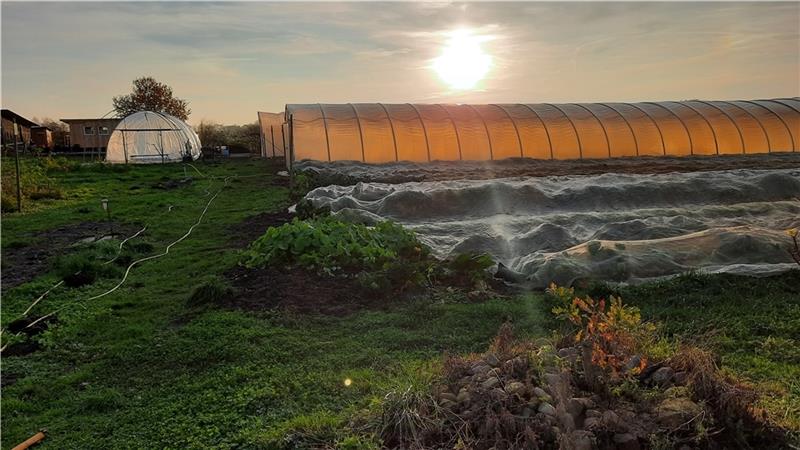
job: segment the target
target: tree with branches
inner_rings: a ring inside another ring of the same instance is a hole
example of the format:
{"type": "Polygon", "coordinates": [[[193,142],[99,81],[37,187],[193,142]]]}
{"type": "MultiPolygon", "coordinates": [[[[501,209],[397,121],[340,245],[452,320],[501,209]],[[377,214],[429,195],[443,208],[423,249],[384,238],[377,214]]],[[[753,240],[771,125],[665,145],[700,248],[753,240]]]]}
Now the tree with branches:
{"type": "Polygon", "coordinates": [[[133,90],[130,94],[113,97],[113,105],[116,112],[120,117],[124,117],[136,112],[144,110],[166,113],[186,121],[191,111],[188,107],[188,101],[174,97],[171,86],[159,82],[152,77],[147,76],[133,80],[133,90]]]}

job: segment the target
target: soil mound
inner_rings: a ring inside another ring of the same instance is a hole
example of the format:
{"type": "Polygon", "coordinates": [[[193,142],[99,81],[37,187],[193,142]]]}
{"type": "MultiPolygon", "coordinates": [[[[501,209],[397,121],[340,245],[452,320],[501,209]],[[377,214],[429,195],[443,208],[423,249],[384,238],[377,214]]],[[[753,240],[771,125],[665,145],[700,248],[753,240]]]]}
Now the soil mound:
{"type": "Polygon", "coordinates": [[[487,352],[466,357],[445,357],[443,382],[426,395],[392,392],[385,397],[380,434],[388,448],[557,449],[586,449],[632,450],[654,448],[705,449],[724,448],[784,448],[787,437],[783,431],[772,426],[764,414],[751,407],[756,397],[753,391],[730,382],[718,371],[709,354],[695,349],[684,349],[668,361],[647,367],[637,376],[606,380],[597,390],[586,390],[580,347],[566,347],[556,350],[513,339],[509,324],[504,326],[487,352]]]}

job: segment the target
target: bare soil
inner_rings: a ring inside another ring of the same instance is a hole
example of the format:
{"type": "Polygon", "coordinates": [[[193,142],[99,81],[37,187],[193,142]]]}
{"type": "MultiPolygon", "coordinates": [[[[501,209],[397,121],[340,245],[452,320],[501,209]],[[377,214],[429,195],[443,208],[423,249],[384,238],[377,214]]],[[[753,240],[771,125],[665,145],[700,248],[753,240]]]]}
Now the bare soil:
{"type": "Polygon", "coordinates": [[[256,239],[265,233],[268,228],[279,226],[292,220],[294,216],[285,207],[281,210],[276,212],[264,212],[247,218],[243,221],[230,227],[229,232],[231,236],[231,243],[234,248],[245,248],[256,239]]]}
{"type": "MultiPolygon", "coordinates": [[[[55,324],[59,321],[55,315],[42,320],[38,317],[24,317],[11,322],[8,326],[8,332],[13,334],[20,333],[25,337],[25,339],[10,345],[2,351],[2,357],[17,356],[23,356],[35,352],[41,348],[39,342],[32,338],[47,330],[50,326],[55,324]]],[[[3,386],[14,383],[15,379],[13,377],[7,384],[4,375],[3,386]]]]}
{"type": "Polygon", "coordinates": [[[29,245],[15,245],[11,247],[6,246],[2,250],[2,292],[30,281],[47,271],[51,259],[62,253],[68,248],[75,245],[88,238],[97,238],[109,235],[112,228],[115,236],[128,236],[138,231],[139,227],[130,224],[114,223],[110,226],[108,222],[95,222],[91,221],[68,225],[25,236],[29,245]]]}
{"type": "Polygon", "coordinates": [[[225,273],[235,290],[235,295],[228,299],[225,306],[248,311],[261,311],[271,309],[280,309],[305,314],[318,314],[334,316],[345,316],[366,308],[377,308],[386,303],[383,298],[364,295],[353,280],[320,275],[298,268],[288,269],[276,268],[250,269],[239,266],[225,273]]]}

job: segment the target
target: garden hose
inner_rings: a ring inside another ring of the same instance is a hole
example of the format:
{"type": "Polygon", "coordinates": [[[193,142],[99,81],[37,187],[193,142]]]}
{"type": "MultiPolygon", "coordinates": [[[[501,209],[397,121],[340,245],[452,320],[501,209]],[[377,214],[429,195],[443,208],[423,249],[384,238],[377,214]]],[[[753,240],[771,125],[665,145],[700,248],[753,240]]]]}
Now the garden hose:
{"type": "MultiPolygon", "coordinates": [[[[224,178],[224,185],[209,199],[196,222],[190,226],[186,233],[179,238],[168,245],[162,253],[141,258],[132,262],[128,266],[121,281],[111,289],[98,295],[88,298],[86,301],[94,300],[105,296],[117,290],[124,284],[128,277],[132,268],[138,264],[146,261],[159,258],[169,254],[170,249],[190,236],[193,231],[201,222],[213,202],[221,192],[229,183],[232,178],[237,178],[240,176],[210,177],[205,175],[192,165],[188,164],[203,177],[211,180],[219,178],[224,178]]],[[[24,317],[43,299],[53,290],[63,284],[64,280],[61,280],[37,298],[25,311],[20,318],[24,317]]],[[[19,332],[15,333],[15,337],[21,334],[23,330],[30,328],[42,321],[65,309],[69,305],[65,305],[49,313],[40,317],[26,326],[19,332]]],[[[118,258],[125,243],[139,235],[147,229],[149,225],[148,223],[141,229],[121,242],[118,249],[116,256],[103,264],[109,264],[118,258]]],[[[212,193],[206,188],[204,197],[208,197],[212,193]]],[[[167,212],[171,212],[175,205],[169,205],[167,212]]],[[[4,351],[8,344],[1,347],[0,352],[4,351]]],[[[0,336],[6,330],[0,329],[0,336]]]]}

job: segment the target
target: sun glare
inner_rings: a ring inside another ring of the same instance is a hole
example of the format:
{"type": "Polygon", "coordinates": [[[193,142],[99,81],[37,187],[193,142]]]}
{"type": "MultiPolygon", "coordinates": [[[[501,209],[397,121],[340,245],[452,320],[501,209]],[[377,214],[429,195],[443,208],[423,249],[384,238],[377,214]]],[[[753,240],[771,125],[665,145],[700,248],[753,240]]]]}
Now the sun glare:
{"type": "Polygon", "coordinates": [[[461,90],[470,89],[486,76],[492,64],[492,58],[482,50],[481,44],[487,38],[473,35],[469,30],[462,29],[449,33],[449,39],[440,56],[433,61],[433,68],[442,80],[453,89],[461,90]]]}

